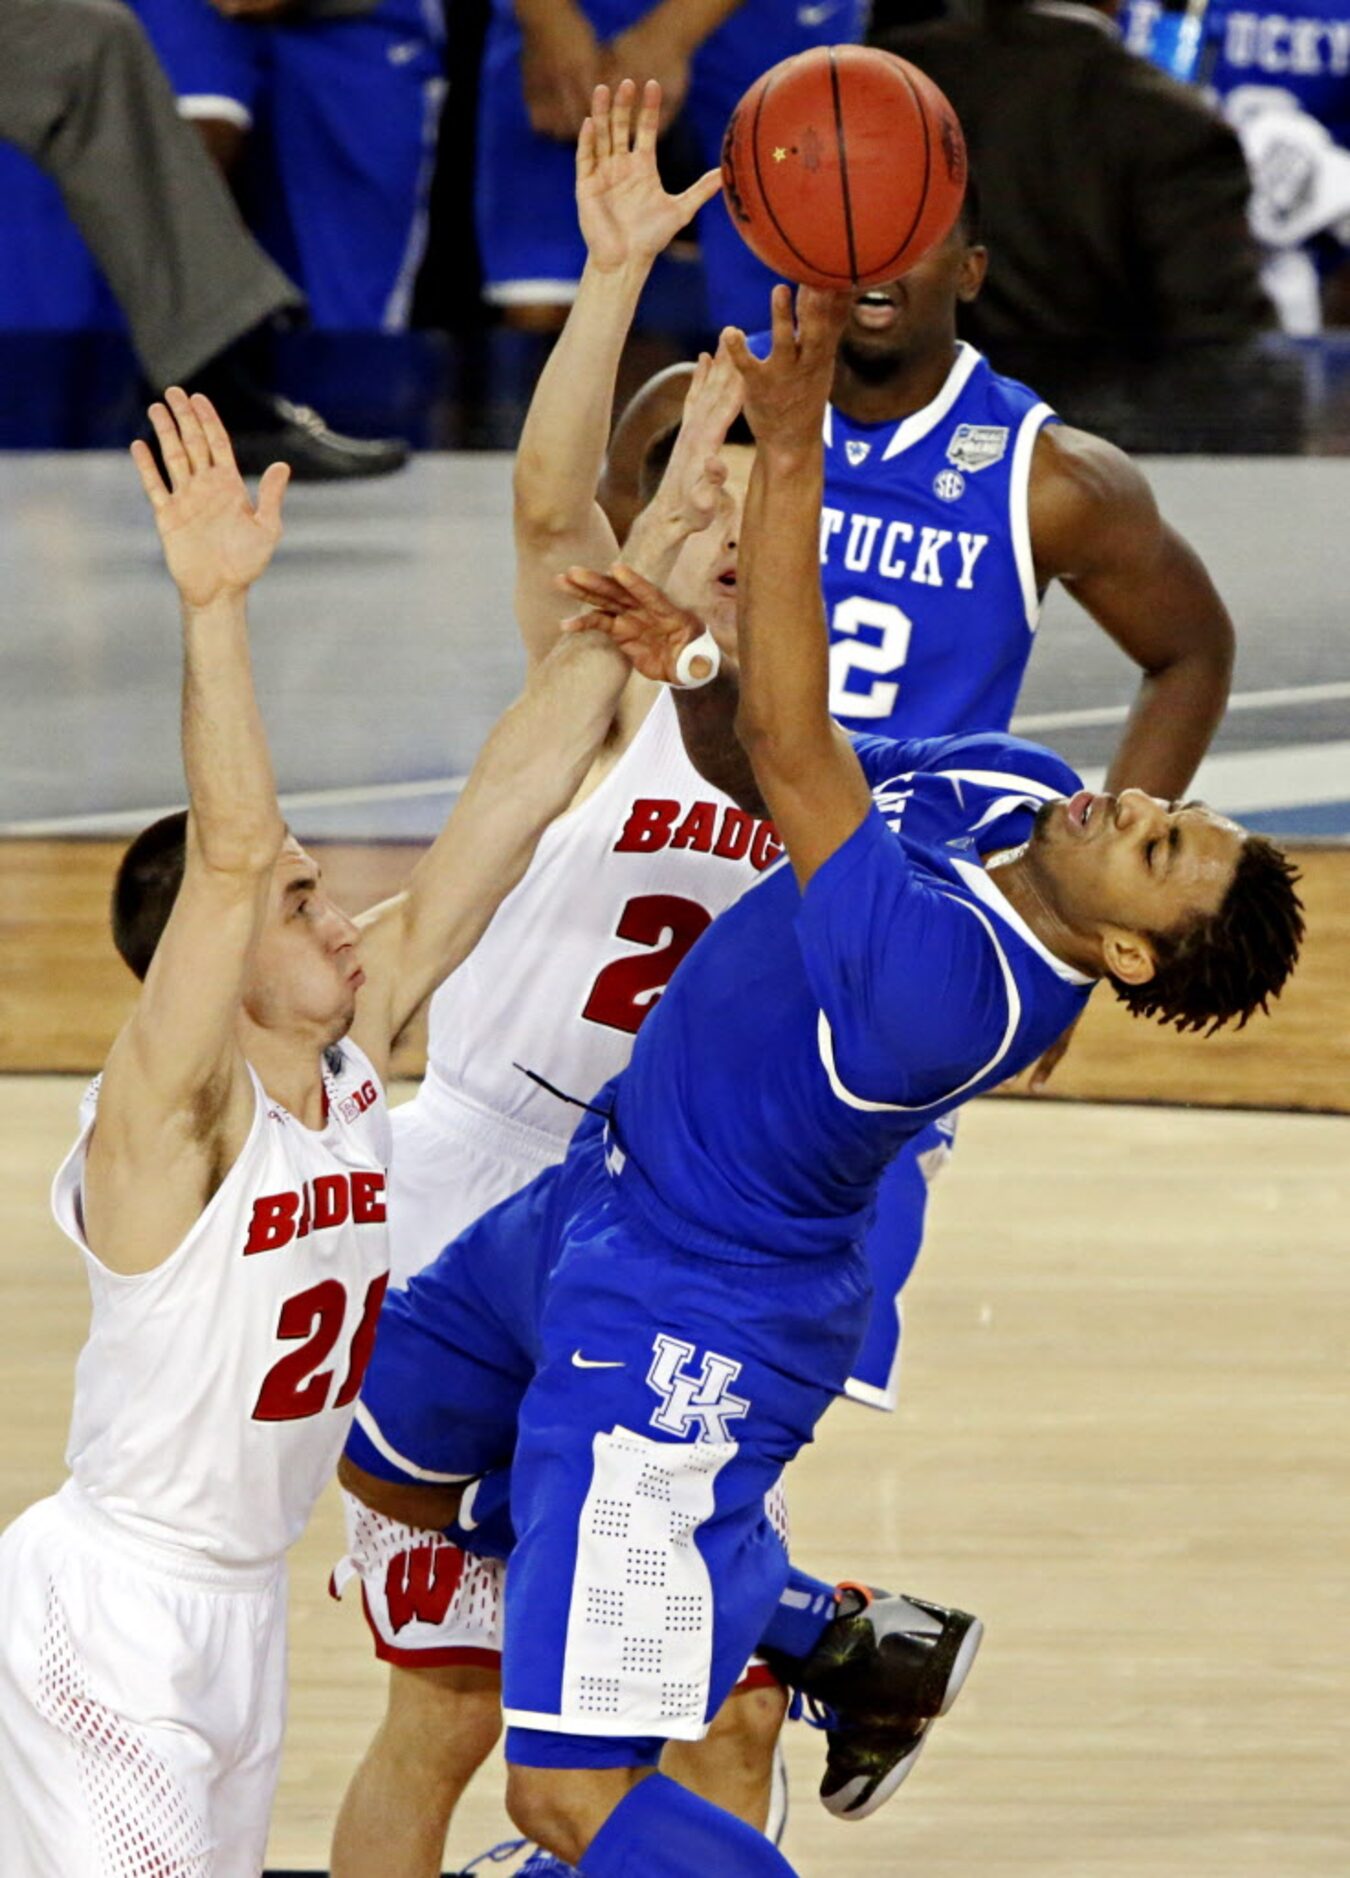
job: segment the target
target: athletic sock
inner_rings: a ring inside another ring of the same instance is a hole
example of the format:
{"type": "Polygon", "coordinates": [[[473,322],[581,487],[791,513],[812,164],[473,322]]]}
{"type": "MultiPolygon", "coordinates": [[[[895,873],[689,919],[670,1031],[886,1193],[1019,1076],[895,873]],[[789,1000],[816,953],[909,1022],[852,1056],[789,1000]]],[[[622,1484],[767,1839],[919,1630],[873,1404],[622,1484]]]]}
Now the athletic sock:
{"type": "Polygon", "coordinates": [[[824,1632],[837,1613],[838,1595],[835,1587],[789,1566],[789,1582],[761,1639],[761,1646],[787,1655],[804,1659],[811,1655],[824,1632]]]}
{"type": "Polygon", "coordinates": [[[615,1808],[580,1860],[579,1870],[588,1878],[669,1878],[794,1878],[794,1868],[766,1838],[742,1821],[656,1771],[639,1782],[615,1808]]]}

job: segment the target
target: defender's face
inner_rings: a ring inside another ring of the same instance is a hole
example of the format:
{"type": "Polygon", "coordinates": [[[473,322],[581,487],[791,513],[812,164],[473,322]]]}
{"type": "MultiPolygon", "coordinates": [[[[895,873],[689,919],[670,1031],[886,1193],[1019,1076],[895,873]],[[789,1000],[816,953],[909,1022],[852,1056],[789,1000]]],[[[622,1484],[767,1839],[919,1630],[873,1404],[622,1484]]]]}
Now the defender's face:
{"type": "Polygon", "coordinates": [[[1098,934],[1108,927],[1138,934],[1167,933],[1218,910],[1231,884],[1244,837],[1242,829],[1201,803],[1170,804],[1132,788],[1115,795],[1087,792],[1046,805],[1038,817],[1033,841],[1039,860],[1053,882],[1057,907],[1071,926],[1082,934],[1098,934]]]}
{"type": "Polygon", "coordinates": [[[349,1030],[355,1014],[356,994],[365,978],[357,959],[358,927],[336,906],[322,885],[320,867],[289,834],[275,864],[265,919],[254,954],[244,1001],[248,1012],[261,1026],[314,1029],[325,1043],[336,1041],[349,1030]]]}
{"type": "Polygon", "coordinates": [[[718,494],[717,508],[710,525],[686,540],[673,567],[668,585],[671,599],[699,614],[724,649],[734,655],[736,643],[736,605],[738,552],[742,531],[745,500],[754,461],[754,449],[746,445],[728,445],[721,453],[728,475],[718,494]]]}
{"type": "Polygon", "coordinates": [[[949,334],[957,303],[971,301],[978,295],[987,266],[987,252],[981,245],[969,243],[959,222],[947,239],[898,280],[856,292],[840,349],[846,363],[852,358],[874,366],[892,358],[896,360],[923,351],[949,334]]]}

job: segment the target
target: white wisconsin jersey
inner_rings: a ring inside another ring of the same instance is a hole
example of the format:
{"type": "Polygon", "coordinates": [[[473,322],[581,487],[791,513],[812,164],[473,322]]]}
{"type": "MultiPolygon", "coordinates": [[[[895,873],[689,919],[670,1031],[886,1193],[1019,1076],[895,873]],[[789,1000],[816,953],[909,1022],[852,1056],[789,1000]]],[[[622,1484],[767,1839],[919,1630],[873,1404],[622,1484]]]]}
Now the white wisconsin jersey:
{"type": "Polygon", "coordinates": [[[695,940],[783,851],[771,824],[742,811],[700,777],[684,751],[674,700],[663,687],[626,751],[592,794],[545,829],[528,871],[500,908],[471,955],[438,990],[429,1009],[430,1076],[473,1103],[566,1141],[575,1126],[576,1112],[536,1085],[516,1065],[535,1071],[569,1094],[586,1100],[627,1064],[637,1030],[695,940]]]}
{"type": "Polygon", "coordinates": [[[256,1564],[279,1555],[297,1538],[341,1454],[389,1275],[385,1188],[392,1140],[383,1089],[369,1060],[348,1040],[330,1051],[324,1077],[329,1113],[322,1131],[311,1131],[268,1097],[251,1068],[256,1108],[247,1141],[223,1182],[173,1254],[151,1272],[129,1276],[112,1273],[89,1250],[83,1232],[82,1184],[99,1083],[85,1097],[80,1137],[55,1178],[51,1202],[58,1222],[83,1253],[92,1293],[91,1331],[78,1361],[67,1461],[76,1482],[98,1507],[130,1531],[228,1565],[256,1564]]]}

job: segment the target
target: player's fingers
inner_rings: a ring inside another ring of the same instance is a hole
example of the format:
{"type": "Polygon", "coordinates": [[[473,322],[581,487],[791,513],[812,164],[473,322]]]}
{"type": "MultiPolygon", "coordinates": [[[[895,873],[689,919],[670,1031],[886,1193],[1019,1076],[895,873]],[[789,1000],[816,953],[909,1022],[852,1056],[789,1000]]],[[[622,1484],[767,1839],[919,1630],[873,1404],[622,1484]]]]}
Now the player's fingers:
{"type": "Polygon", "coordinates": [[[280,530],[283,498],[292,473],[289,464],[282,462],[275,462],[268,467],[260,482],[256,510],[259,521],[270,529],[280,530]]]}
{"type": "Polygon", "coordinates": [[[559,584],[564,590],[592,604],[605,607],[610,610],[623,610],[632,604],[628,594],[619,584],[608,576],[591,569],[574,567],[559,576],[559,584]]]}
{"type": "Polygon", "coordinates": [[[611,113],[611,95],[609,87],[603,83],[596,86],[592,94],[590,115],[593,122],[595,159],[597,164],[602,163],[610,156],[612,148],[611,113]]]}
{"type": "Polygon", "coordinates": [[[166,399],[175,418],[186,455],[193,471],[200,472],[209,468],[211,463],[210,451],[200,422],[184,389],[176,386],[168,389],[166,399]]]}
{"type": "Polygon", "coordinates": [[[131,444],[131,455],[147,498],[156,512],[169,502],[169,494],[148,444],[139,439],[131,444]]]}
{"type": "Polygon", "coordinates": [[[637,91],[636,85],[631,78],[623,78],[614,93],[612,108],[611,148],[615,155],[626,155],[630,150],[632,121],[637,91]]]}
{"type": "Polygon", "coordinates": [[[621,562],[616,562],[611,569],[612,577],[641,607],[644,611],[655,616],[660,616],[677,610],[663,590],[646,579],[635,569],[621,562]]]}
{"type": "Polygon", "coordinates": [[[635,150],[646,155],[655,151],[660,126],[661,108],[661,87],[658,81],[649,79],[643,88],[636,126],[635,150]]]}
{"type": "Polygon", "coordinates": [[[156,435],[171,487],[175,492],[184,487],[190,478],[191,470],[173,414],[164,402],[156,402],[149,407],[148,415],[156,435]]]}
{"type": "Polygon", "coordinates": [[[772,353],[777,356],[795,349],[795,335],[792,296],[788,286],[780,284],[773,288],[771,296],[771,319],[772,353]]]}
{"type": "Polygon", "coordinates": [[[578,137],[576,152],[576,175],[578,181],[585,180],[593,174],[596,166],[596,134],[593,119],[588,115],[583,119],[578,137]]]}
{"type": "Polygon", "coordinates": [[[744,332],[737,328],[728,327],[723,330],[719,342],[719,346],[724,346],[739,376],[753,371],[760,363],[749,350],[744,332]]]}
{"type": "Polygon", "coordinates": [[[685,223],[720,192],[722,184],[721,169],[712,169],[683,191],[677,200],[685,223]]]}
{"type": "Polygon", "coordinates": [[[236,467],[231,439],[212,402],[205,394],[197,393],[192,395],[190,402],[208,444],[213,462],[231,468],[236,467]]]}

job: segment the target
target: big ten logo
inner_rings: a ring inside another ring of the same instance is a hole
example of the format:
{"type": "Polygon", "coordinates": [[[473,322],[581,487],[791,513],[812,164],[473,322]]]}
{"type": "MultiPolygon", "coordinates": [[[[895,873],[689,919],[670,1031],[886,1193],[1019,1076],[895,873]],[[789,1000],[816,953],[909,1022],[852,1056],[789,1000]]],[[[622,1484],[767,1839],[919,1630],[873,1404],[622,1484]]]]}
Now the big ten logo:
{"type": "Polygon", "coordinates": [[[315,1232],[353,1224],[357,1226],[382,1224],[386,1222],[385,1178],[384,1172],[362,1170],[321,1176],[301,1184],[300,1188],[262,1196],[254,1201],[243,1255],[273,1251],[315,1232]]]}
{"type": "Polygon", "coordinates": [[[338,1113],[344,1121],[350,1124],[354,1123],[378,1101],[378,1092],[374,1081],[369,1079],[350,1095],[342,1098],[337,1105],[338,1113]]]}
{"type": "Polygon", "coordinates": [[[772,823],[729,805],[720,808],[712,802],[698,801],[686,810],[677,800],[640,798],[635,800],[613,850],[620,853],[649,853],[664,850],[687,850],[733,861],[747,860],[761,873],[783,854],[783,846],[772,823]]]}
{"type": "Polygon", "coordinates": [[[442,1625],[463,1576],[465,1557],[458,1547],[444,1540],[436,1540],[400,1552],[390,1559],[385,1576],[384,1589],[391,1630],[397,1634],[413,1621],[434,1626],[442,1625]]]}

